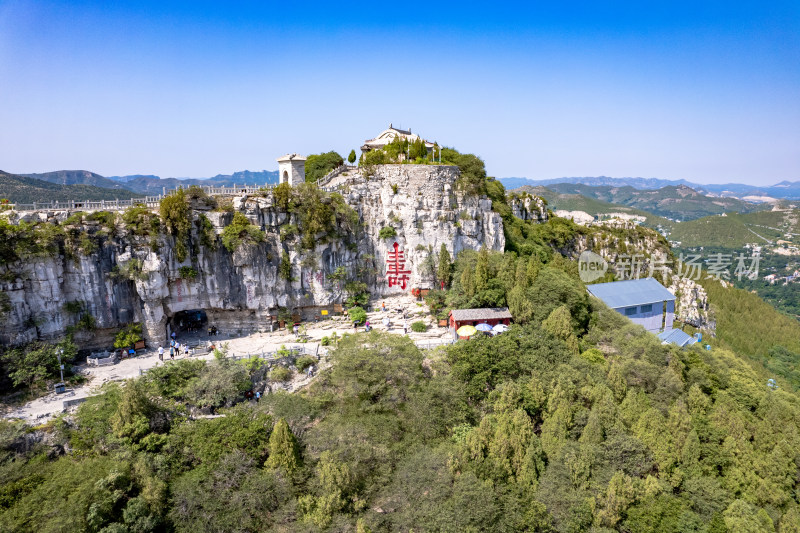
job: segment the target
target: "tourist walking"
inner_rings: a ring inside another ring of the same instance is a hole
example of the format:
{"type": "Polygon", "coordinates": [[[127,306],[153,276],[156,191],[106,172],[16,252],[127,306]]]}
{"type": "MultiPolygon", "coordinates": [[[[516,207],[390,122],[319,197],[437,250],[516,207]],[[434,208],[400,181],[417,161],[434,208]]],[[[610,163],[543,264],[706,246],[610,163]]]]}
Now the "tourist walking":
{"type": "Polygon", "coordinates": [[[162,346],[159,346],[158,351],[159,360],[162,361],[163,361],[164,349],[162,346]]]}
{"type": "Polygon", "coordinates": [[[405,319],[403,325],[404,335],[408,335],[408,325],[405,319]]]}
{"type": "Polygon", "coordinates": [[[175,349],[173,345],[172,347],[171,345],[169,354],[171,360],[174,360],[175,349]]]}

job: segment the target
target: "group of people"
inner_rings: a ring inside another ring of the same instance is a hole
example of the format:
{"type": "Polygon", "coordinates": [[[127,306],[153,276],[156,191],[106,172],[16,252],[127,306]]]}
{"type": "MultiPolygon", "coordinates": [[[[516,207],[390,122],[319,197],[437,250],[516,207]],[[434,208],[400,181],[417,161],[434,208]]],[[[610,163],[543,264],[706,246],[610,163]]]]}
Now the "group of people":
{"type": "MultiPolygon", "coordinates": [[[[190,349],[187,343],[182,344],[177,341],[175,332],[172,332],[171,337],[169,351],[170,360],[174,360],[175,356],[181,354],[181,350],[183,350],[184,355],[188,357],[190,354],[190,349]]],[[[158,351],[159,360],[163,361],[164,359],[165,350],[163,346],[159,346],[158,351]]]]}

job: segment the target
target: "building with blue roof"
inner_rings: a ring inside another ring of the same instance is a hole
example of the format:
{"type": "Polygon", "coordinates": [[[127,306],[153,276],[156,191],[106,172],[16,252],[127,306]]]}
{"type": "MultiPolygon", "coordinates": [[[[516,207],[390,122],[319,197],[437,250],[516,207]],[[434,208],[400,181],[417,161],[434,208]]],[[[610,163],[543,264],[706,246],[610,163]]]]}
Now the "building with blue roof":
{"type": "Polygon", "coordinates": [[[673,344],[682,348],[694,344],[699,341],[694,337],[693,337],[679,329],[670,329],[664,331],[657,336],[664,344],[673,344]]]}
{"type": "Polygon", "coordinates": [[[666,330],[672,330],[675,308],[675,296],[656,280],[652,278],[640,279],[594,284],[587,287],[590,294],[601,300],[608,306],[651,332],[658,332],[666,330]]]}

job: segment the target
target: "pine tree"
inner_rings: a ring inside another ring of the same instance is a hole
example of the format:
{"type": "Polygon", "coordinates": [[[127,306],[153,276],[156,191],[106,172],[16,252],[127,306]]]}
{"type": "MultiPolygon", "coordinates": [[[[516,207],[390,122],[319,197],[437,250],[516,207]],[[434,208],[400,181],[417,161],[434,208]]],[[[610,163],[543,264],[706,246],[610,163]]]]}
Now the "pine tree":
{"type": "Polygon", "coordinates": [[[562,305],[552,311],[543,324],[544,329],[566,342],[568,346],[573,353],[578,353],[578,342],[572,328],[572,324],[571,315],[566,305],[562,305]]]}
{"type": "Polygon", "coordinates": [[[469,299],[475,294],[475,282],[472,269],[467,267],[462,272],[460,280],[462,288],[469,299]]]}
{"type": "Polygon", "coordinates": [[[475,271],[475,292],[479,292],[485,289],[487,286],[489,278],[489,256],[488,251],[484,245],[481,249],[478,255],[475,271]]]}
{"type": "Polygon", "coordinates": [[[507,293],[507,302],[511,313],[516,323],[525,324],[534,316],[534,307],[524,288],[517,284],[511,291],[507,293]]]}
{"type": "Polygon", "coordinates": [[[529,286],[533,285],[537,278],[541,267],[541,263],[535,255],[531,255],[528,261],[526,274],[527,278],[527,282],[529,286]]]}
{"type": "Polygon", "coordinates": [[[583,444],[601,444],[604,439],[603,429],[602,424],[598,410],[596,408],[591,411],[586,425],[583,430],[579,439],[579,442],[583,444]]]}
{"type": "Polygon", "coordinates": [[[527,264],[524,258],[520,257],[516,264],[515,287],[526,288],[530,286],[528,282],[527,271],[527,264]]]}
{"type": "Polygon", "coordinates": [[[452,266],[451,257],[444,243],[442,243],[440,250],[438,259],[437,278],[441,284],[443,281],[445,287],[449,286],[452,266]]]}
{"type": "Polygon", "coordinates": [[[627,383],[625,378],[622,373],[620,364],[612,364],[609,370],[608,377],[608,381],[611,388],[617,401],[621,401],[626,397],[627,391],[627,383]]]}
{"type": "Polygon", "coordinates": [[[516,265],[516,258],[514,252],[507,252],[505,255],[503,265],[498,275],[498,278],[507,293],[511,291],[515,285],[516,265]]]}
{"type": "Polygon", "coordinates": [[[348,161],[351,165],[352,164],[356,161],[356,153],[354,149],[353,149],[348,156],[348,161]]]}
{"type": "Polygon", "coordinates": [[[275,468],[282,468],[291,473],[301,466],[299,447],[296,439],[284,418],[280,418],[275,424],[269,439],[269,448],[270,454],[264,466],[275,468]]]}

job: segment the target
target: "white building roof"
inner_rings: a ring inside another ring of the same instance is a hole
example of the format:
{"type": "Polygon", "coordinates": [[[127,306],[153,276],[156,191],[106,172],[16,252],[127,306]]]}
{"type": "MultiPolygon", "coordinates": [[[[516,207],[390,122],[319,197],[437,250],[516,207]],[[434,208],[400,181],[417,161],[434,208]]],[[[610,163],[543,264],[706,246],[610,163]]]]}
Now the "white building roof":
{"type": "MultiPolygon", "coordinates": [[[[381,148],[389,144],[394,138],[399,137],[402,139],[407,139],[411,142],[421,138],[417,135],[412,133],[411,130],[402,130],[394,127],[390,124],[389,128],[383,131],[374,138],[366,140],[364,144],[372,148],[381,148]]],[[[433,147],[435,144],[424,140],[426,147],[433,147]]]]}
{"type": "Polygon", "coordinates": [[[277,159],[278,162],[289,161],[305,161],[306,159],[307,158],[296,153],[291,153],[293,154],[287,154],[277,159]]]}

